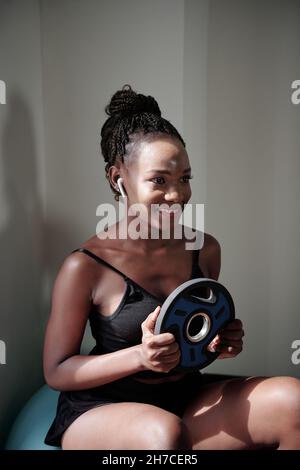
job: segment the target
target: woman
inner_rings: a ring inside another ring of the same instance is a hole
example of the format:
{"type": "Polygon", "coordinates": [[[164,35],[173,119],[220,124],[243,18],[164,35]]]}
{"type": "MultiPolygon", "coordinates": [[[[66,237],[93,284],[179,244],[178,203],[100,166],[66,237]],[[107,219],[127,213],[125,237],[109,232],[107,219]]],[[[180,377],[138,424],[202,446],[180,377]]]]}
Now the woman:
{"type": "MultiPolygon", "coordinates": [[[[120,193],[130,209],[136,203],[142,207],[140,217],[142,236],[135,240],[129,229],[131,216],[111,225],[106,232],[95,235],[66,258],[57,276],[53,290],[52,309],[46,333],[44,353],[44,368],[46,380],[50,387],[61,391],[56,416],[44,442],[51,445],[60,445],[65,449],[252,449],[263,447],[300,449],[300,381],[287,377],[234,379],[204,384],[200,373],[185,374],[174,369],[180,360],[179,346],[170,332],[154,336],[154,327],[162,303],[177,286],[191,278],[206,277],[218,280],[220,268],[220,246],[213,236],[205,234],[202,250],[186,250],[186,237],[164,239],[163,234],[163,222],[168,218],[174,228],[178,211],[167,210],[175,203],[181,210],[191,197],[190,183],[191,171],[184,141],[172,124],[161,117],[160,109],[154,98],[135,93],[128,85],[115,93],[105,111],[109,116],[102,129],[101,149],[106,163],[106,176],[117,199],[120,193]],[[88,318],[97,344],[88,356],[80,355],[80,347],[86,324],[88,318]],[[151,208],[154,203],[161,209],[151,220],[151,208]],[[151,227],[157,229],[159,234],[156,238],[149,236],[151,227]],[[114,236],[121,231],[126,237],[114,236]]],[[[221,352],[219,358],[233,357],[242,351],[243,330],[241,320],[235,319],[210,343],[209,350],[221,352]]]]}

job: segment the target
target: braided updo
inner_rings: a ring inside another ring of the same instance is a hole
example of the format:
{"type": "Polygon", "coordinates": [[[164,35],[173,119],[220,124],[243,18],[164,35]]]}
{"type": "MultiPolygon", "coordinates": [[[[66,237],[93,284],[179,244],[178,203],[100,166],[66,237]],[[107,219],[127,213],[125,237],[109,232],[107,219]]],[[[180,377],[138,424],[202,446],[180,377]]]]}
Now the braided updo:
{"type": "MultiPolygon", "coordinates": [[[[124,163],[124,155],[126,155],[126,144],[130,142],[130,137],[134,138],[133,134],[143,136],[147,134],[166,134],[174,136],[180,140],[185,148],[185,142],[172,124],[167,120],[161,117],[161,112],[157,102],[152,96],[147,96],[134,92],[130,85],[124,85],[122,89],[117,91],[112,97],[110,102],[105,108],[105,112],[109,117],[104,124],[101,130],[101,151],[106,163],[105,167],[106,177],[109,180],[108,174],[109,168],[115,164],[117,157],[124,163]]],[[[115,195],[115,199],[118,200],[119,195],[110,182],[111,188],[115,195]]]]}

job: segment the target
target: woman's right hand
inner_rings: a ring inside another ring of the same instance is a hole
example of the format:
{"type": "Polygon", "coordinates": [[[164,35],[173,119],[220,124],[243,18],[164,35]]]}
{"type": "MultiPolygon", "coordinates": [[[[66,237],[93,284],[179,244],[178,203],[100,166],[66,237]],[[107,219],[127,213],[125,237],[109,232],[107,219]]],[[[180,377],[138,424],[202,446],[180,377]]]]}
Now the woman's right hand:
{"type": "Polygon", "coordinates": [[[181,355],[179,346],[175,339],[174,335],[171,333],[163,333],[156,335],[154,332],[155,324],[160,311],[160,306],[158,306],[145,320],[141,325],[143,334],[142,339],[141,347],[140,349],[142,365],[146,370],[149,369],[156,372],[163,372],[167,373],[172,369],[177,366],[180,360],[180,355],[181,355]]]}

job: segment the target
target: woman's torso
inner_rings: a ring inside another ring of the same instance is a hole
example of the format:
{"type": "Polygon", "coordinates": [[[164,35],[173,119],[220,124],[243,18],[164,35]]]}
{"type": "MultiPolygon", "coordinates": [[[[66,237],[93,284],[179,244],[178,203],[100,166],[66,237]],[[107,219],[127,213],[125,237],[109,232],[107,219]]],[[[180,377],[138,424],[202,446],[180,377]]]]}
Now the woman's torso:
{"type": "MultiPolygon", "coordinates": [[[[137,288],[141,287],[141,291],[148,302],[148,306],[154,309],[156,305],[161,305],[171,292],[181,284],[191,278],[192,272],[195,267],[195,253],[197,257],[196,262],[199,268],[199,276],[209,277],[206,264],[205,253],[201,250],[187,250],[183,240],[179,240],[175,245],[170,244],[160,249],[144,251],[137,245],[130,245],[123,240],[114,239],[100,240],[95,236],[84,243],[79,247],[87,250],[117,269],[136,284],[137,288]]],[[[91,287],[93,324],[105,326],[115,319],[115,316],[128,292],[128,286],[121,275],[104,264],[98,262],[85,255],[85,261],[88,270],[93,272],[93,283],[91,287]]],[[[183,373],[178,373],[170,377],[158,378],[135,378],[138,380],[149,383],[158,383],[182,378],[183,373]]]]}

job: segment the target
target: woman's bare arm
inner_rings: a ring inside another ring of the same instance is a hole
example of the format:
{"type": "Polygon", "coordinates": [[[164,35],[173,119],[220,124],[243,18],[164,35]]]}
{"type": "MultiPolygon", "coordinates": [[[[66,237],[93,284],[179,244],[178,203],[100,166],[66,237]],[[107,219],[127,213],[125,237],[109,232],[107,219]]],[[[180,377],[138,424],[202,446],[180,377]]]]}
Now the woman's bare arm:
{"type": "Polygon", "coordinates": [[[95,387],[114,381],[134,373],[144,370],[140,355],[140,345],[131,347],[115,352],[107,354],[90,356],[86,355],[80,355],[80,348],[92,301],[92,293],[95,276],[89,260],[85,260],[81,255],[71,254],[64,262],[56,278],[52,295],[52,308],[46,332],[44,347],[44,373],[46,381],[50,387],[59,390],[77,390],[95,387]]]}

